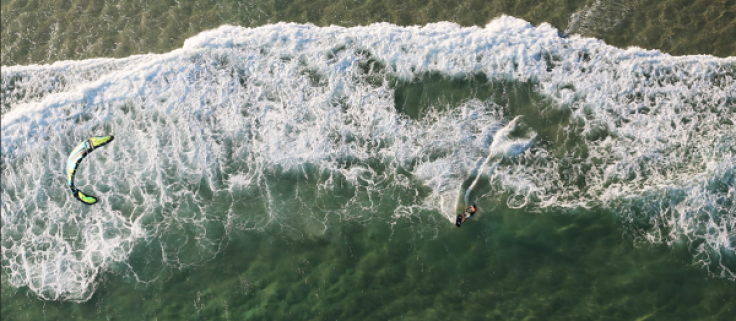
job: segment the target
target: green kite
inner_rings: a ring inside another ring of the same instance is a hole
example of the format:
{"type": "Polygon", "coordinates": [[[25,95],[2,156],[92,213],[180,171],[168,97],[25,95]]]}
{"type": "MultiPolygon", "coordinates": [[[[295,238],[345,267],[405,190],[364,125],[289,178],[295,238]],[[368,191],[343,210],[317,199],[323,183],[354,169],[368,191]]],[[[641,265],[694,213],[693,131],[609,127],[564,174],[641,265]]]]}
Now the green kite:
{"type": "Polygon", "coordinates": [[[114,139],[114,136],[102,136],[98,137],[92,137],[78,145],[70,154],[67,161],[68,184],[74,196],[85,204],[90,205],[97,203],[98,201],[97,197],[85,194],[76,188],[73,182],[76,170],[81,161],[90,153],[97,148],[106,145],[114,139]]]}

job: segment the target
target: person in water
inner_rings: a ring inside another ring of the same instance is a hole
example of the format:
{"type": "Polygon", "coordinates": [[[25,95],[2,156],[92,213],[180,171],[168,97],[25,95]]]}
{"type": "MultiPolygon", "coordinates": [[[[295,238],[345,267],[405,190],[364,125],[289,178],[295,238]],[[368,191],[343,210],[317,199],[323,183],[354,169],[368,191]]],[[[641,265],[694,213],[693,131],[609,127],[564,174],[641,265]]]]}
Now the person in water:
{"type": "Polygon", "coordinates": [[[461,222],[461,224],[465,222],[466,220],[470,218],[476,213],[477,209],[474,203],[472,206],[466,207],[465,212],[463,215],[461,222]]]}

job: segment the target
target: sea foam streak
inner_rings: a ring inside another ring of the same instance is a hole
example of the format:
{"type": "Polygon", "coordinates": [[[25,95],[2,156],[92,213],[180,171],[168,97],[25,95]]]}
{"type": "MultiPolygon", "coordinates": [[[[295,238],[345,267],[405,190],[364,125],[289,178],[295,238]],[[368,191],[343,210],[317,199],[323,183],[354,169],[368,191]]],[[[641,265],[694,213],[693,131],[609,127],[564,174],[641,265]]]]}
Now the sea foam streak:
{"type": "Polygon", "coordinates": [[[224,236],[234,231],[280,225],[284,230],[323,233],[332,217],[364,220],[356,214],[388,209],[393,220],[422,214],[452,220],[456,210],[458,189],[465,181],[489,183],[479,199],[508,195],[506,205],[531,211],[602,208],[624,217],[638,240],[665,244],[687,243],[695,260],[715,275],[734,280],[734,248],[736,244],[735,126],[736,60],[701,56],[676,57],[636,48],[620,50],[595,39],[559,36],[557,30],[544,23],[536,28],[522,20],[502,16],[482,28],[440,23],[419,27],[400,27],[384,23],[355,28],[329,27],[280,23],[252,29],[224,26],[188,39],[183,48],[167,54],[58,63],[48,66],[4,67],[2,71],[2,269],[8,283],[17,287],[26,286],[45,299],[86,301],[94,292],[98,273],[112,268],[145,283],[158,277],[157,269],[200,264],[216,254],[224,236]],[[544,130],[531,124],[502,151],[498,134],[516,117],[491,100],[468,99],[456,105],[410,118],[395,106],[395,82],[418,82],[431,73],[458,80],[481,75],[492,83],[533,83],[535,92],[569,115],[553,132],[570,134],[570,140],[556,144],[552,135],[531,136],[544,130]],[[101,198],[98,206],[84,207],[70,196],[64,184],[63,161],[75,144],[93,135],[115,135],[116,141],[83,162],[77,179],[80,187],[101,198]],[[303,177],[318,192],[310,197],[277,189],[274,176],[303,177]],[[150,262],[145,268],[131,266],[129,257],[139,255],[150,262]],[[476,181],[473,170],[492,168],[492,175],[476,181]],[[286,206],[295,209],[292,218],[274,209],[286,206]],[[487,158],[494,152],[514,157],[487,158]]]}

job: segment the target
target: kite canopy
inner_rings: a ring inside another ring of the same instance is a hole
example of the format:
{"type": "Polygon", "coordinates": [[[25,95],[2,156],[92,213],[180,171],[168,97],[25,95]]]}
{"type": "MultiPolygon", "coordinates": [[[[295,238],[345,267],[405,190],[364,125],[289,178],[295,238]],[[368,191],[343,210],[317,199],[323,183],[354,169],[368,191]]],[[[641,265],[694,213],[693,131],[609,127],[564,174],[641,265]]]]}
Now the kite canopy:
{"type": "Polygon", "coordinates": [[[90,205],[97,203],[99,201],[95,196],[87,195],[76,188],[74,184],[74,178],[76,170],[82,160],[90,153],[97,148],[107,144],[113,140],[115,136],[101,136],[99,137],[92,137],[78,145],[70,154],[67,161],[68,184],[74,196],[83,203],[90,205]]]}

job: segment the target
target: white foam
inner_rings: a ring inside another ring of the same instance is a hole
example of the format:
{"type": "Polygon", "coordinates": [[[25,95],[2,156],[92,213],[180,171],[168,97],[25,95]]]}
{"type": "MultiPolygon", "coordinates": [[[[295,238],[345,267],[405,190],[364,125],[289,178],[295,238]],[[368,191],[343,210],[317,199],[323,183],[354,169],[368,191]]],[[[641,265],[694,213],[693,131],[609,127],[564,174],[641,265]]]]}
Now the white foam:
{"type": "Polygon", "coordinates": [[[497,166],[490,178],[493,190],[479,198],[508,194],[507,205],[532,210],[598,207],[612,210],[635,224],[639,219],[653,222],[643,235],[648,242],[671,243],[687,238],[696,259],[716,274],[732,279],[734,271],[720,257],[734,254],[734,124],[736,117],[733,103],[735,59],[704,56],[673,57],[658,51],[613,48],[599,40],[579,37],[562,38],[547,23],[536,27],[513,17],[500,17],[482,28],[440,22],[422,27],[400,27],[385,23],[349,28],[278,23],[257,28],[225,26],[189,38],[182,49],[163,54],[2,69],[4,96],[11,108],[2,115],[2,266],[12,286],[27,286],[46,299],[85,300],[93,293],[97,274],[114,266],[128,266],[128,272],[143,283],[157,276],[127,263],[136,244],[164,244],[146,260],[174,268],[205,262],[217,252],[223,235],[237,229],[261,229],[277,224],[286,232],[300,230],[277,209],[294,200],[298,207],[325,212],[304,214],[317,221],[316,232],[325,231],[328,218],[367,220],[359,215],[384,206],[386,189],[414,196],[397,202],[394,219],[428,212],[441,218],[453,216],[458,186],[492,154],[515,156],[497,166]],[[456,80],[480,73],[492,81],[535,82],[534,90],[571,114],[570,124],[558,131],[579,131],[585,150],[546,150],[554,145],[531,146],[529,137],[504,144],[497,131],[512,118],[491,101],[467,100],[445,111],[429,112],[414,120],[396,110],[391,79],[421,81],[423,75],[436,73],[456,80]],[[70,196],[64,183],[63,162],[71,148],[89,136],[115,134],[115,142],[85,159],[78,175],[79,186],[102,199],[97,206],[84,207],[70,196]],[[285,199],[273,177],[277,172],[318,178],[316,197],[285,199]],[[360,65],[371,59],[384,65],[369,76],[360,65]],[[353,195],[326,205],[319,195],[337,195],[337,191],[353,195]],[[55,73],[64,75],[66,84],[49,86],[55,73]],[[429,195],[421,196],[415,181],[429,187],[429,195]],[[10,92],[10,79],[18,74],[23,78],[10,92]],[[76,231],[67,235],[57,230],[67,224],[76,231]],[[58,251],[32,247],[42,243],[58,251]],[[365,209],[347,212],[342,207],[365,209]]]}

